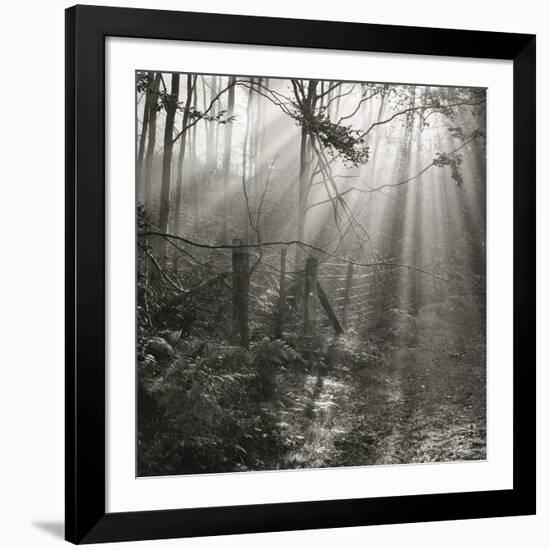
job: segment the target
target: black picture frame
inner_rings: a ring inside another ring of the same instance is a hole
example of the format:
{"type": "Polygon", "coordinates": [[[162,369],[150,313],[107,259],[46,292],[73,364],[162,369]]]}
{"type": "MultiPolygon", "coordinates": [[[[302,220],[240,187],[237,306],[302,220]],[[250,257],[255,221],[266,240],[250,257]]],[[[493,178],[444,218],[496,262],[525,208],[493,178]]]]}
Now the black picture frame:
{"type": "Polygon", "coordinates": [[[66,540],[75,543],[88,543],[292,530],[535,514],[536,495],[535,390],[535,67],[535,35],[349,23],[88,6],[76,6],[66,10],[66,518],[66,540]],[[105,344],[106,317],[105,290],[105,37],[125,37],[293,47],[513,60],[513,164],[514,196],[513,219],[514,245],[513,468],[513,489],[505,490],[218,507],[119,513],[105,512],[105,344]]]}

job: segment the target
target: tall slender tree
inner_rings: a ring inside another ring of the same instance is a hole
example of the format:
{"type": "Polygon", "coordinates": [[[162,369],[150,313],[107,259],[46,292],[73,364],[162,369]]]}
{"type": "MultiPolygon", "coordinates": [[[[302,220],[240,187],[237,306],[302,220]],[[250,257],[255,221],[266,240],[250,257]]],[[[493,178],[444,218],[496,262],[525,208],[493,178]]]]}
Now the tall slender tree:
{"type": "MultiPolygon", "coordinates": [[[[166,118],[164,136],[164,144],[161,185],[160,202],[159,222],[160,232],[168,233],[168,226],[170,206],[170,196],[171,178],[172,158],[174,139],[174,122],[178,104],[180,81],[180,73],[172,73],[170,94],[166,96],[165,101],[166,118]]],[[[162,259],[166,258],[167,242],[163,239],[160,244],[159,252],[162,259]]]]}
{"type": "Polygon", "coordinates": [[[149,208],[152,209],[152,177],[153,161],[156,142],[157,116],[159,105],[159,93],[161,73],[157,73],[154,77],[151,92],[151,98],[149,106],[149,115],[147,137],[147,147],[145,157],[145,165],[142,183],[145,193],[145,201],[149,208]]]}
{"type": "Polygon", "coordinates": [[[242,164],[242,186],[244,198],[244,216],[245,238],[245,242],[248,242],[252,217],[250,187],[253,179],[253,175],[251,171],[251,129],[252,123],[251,119],[252,115],[254,80],[253,78],[250,80],[251,84],[248,89],[248,94],[246,112],[246,123],[243,147],[242,164]]]}
{"type": "MultiPolygon", "coordinates": [[[[229,206],[229,188],[231,168],[231,154],[233,130],[233,125],[231,122],[225,125],[224,132],[223,175],[223,210],[222,241],[228,243],[228,228],[229,206]]],[[[231,76],[228,81],[227,115],[228,119],[232,119],[234,115],[235,95],[235,88],[236,76],[231,76]]]]}
{"type": "Polygon", "coordinates": [[[155,97],[152,88],[154,77],[154,72],[148,72],[146,76],[146,82],[145,97],[141,130],[138,147],[137,155],[136,170],[138,190],[142,196],[144,195],[143,182],[143,175],[146,138],[147,134],[151,108],[151,104],[155,97]]]}
{"type": "MultiPolygon", "coordinates": [[[[206,167],[208,172],[211,173],[216,168],[215,147],[215,125],[212,120],[205,118],[206,136],[206,167]]],[[[203,77],[204,93],[203,97],[204,101],[204,110],[206,111],[208,107],[214,100],[218,93],[217,82],[217,76],[211,76],[209,86],[206,85],[206,81],[203,77]],[[208,87],[210,92],[209,97],[209,101],[207,100],[206,87],[208,87]]]]}
{"type": "Polygon", "coordinates": [[[177,173],[175,193],[175,202],[173,222],[173,234],[180,235],[180,226],[182,205],[183,183],[184,160],[185,156],[188,130],[187,129],[194,90],[196,83],[197,75],[187,74],[187,85],[185,105],[183,109],[182,124],[182,129],[179,144],[179,150],[177,166],[177,173]]]}
{"type": "MultiPolygon", "coordinates": [[[[301,118],[300,152],[299,161],[298,205],[297,230],[296,237],[298,241],[303,241],[305,234],[309,189],[310,185],[309,170],[310,168],[308,160],[310,156],[311,141],[310,137],[311,123],[314,117],[317,98],[317,80],[309,80],[306,87],[303,81],[293,80],[292,82],[295,98],[300,110],[301,118]]],[[[295,261],[296,266],[300,265],[303,254],[302,248],[297,246],[295,261]]]]}

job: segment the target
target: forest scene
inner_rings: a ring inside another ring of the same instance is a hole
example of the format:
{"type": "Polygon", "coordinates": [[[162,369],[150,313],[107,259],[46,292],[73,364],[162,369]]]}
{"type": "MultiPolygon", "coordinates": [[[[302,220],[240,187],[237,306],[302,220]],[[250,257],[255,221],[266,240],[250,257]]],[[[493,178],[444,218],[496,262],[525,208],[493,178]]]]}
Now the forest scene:
{"type": "Polygon", "coordinates": [[[147,476],[486,460],[486,90],[479,88],[228,75],[174,73],[145,70],[136,72],[137,317],[137,476],[147,476]]]}

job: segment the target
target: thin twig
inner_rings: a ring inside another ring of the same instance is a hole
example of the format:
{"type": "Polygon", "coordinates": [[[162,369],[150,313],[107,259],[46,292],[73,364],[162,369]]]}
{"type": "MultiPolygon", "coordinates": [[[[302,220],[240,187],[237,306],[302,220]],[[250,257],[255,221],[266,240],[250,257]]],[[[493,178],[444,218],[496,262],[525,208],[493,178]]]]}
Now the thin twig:
{"type": "Polygon", "coordinates": [[[137,234],[142,237],[152,235],[179,240],[188,244],[199,248],[214,249],[256,248],[268,246],[278,246],[283,245],[287,246],[296,245],[312,250],[345,263],[361,267],[365,267],[388,266],[404,268],[422,273],[436,279],[449,282],[446,278],[436,275],[416,266],[392,262],[387,262],[381,261],[364,263],[353,261],[327,251],[317,246],[299,240],[275,241],[256,243],[242,243],[237,245],[227,244],[215,244],[199,243],[183,237],[161,232],[151,231],[147,231],[137,234]]]}

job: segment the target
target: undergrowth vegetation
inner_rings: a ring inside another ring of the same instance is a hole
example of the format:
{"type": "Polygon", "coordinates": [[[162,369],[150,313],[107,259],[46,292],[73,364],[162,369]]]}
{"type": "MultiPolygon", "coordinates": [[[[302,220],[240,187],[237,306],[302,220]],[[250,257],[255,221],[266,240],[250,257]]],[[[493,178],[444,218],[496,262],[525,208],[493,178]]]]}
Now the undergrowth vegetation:
{"type": "Polygon", "coordinates": [[[281,340],[264,338],[247,349],[196,337],[182,340],[177,332],[166,335],[166,350],[154,345],[155,339],[149,340],[139,357],[138,366],[139,392],[139,475],[159,475],[172,473],[228,471],[278,468],[277,459],[284,451],[284,442],[277,426],[277,410],[267,402],[277,399],[277,377],[289,368],[305,371],[310,367],[297,351],[281,340]]]}

